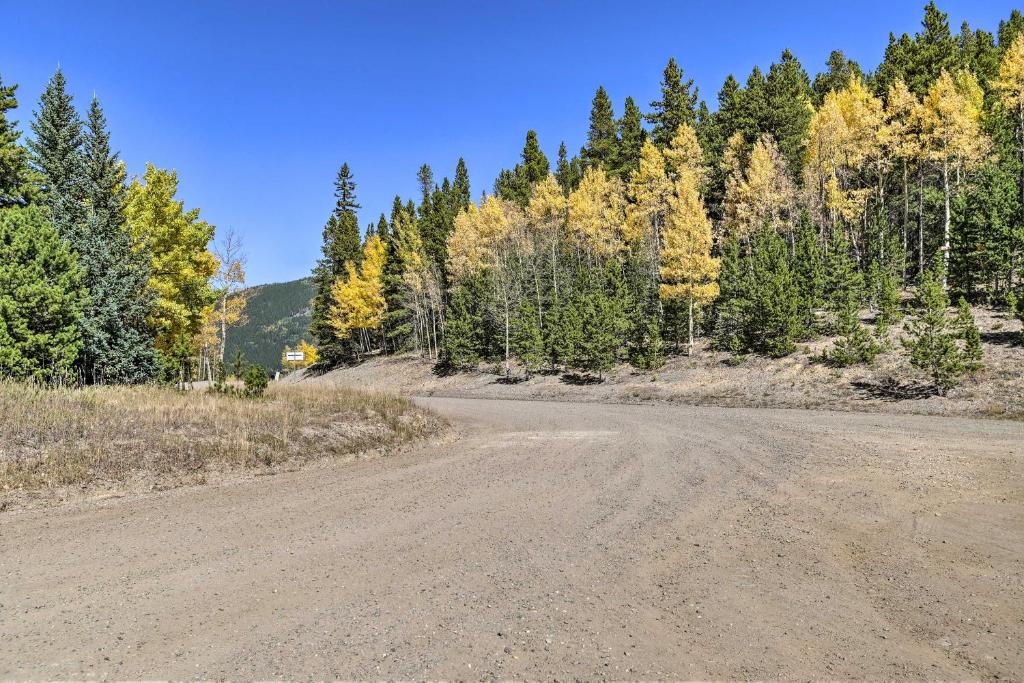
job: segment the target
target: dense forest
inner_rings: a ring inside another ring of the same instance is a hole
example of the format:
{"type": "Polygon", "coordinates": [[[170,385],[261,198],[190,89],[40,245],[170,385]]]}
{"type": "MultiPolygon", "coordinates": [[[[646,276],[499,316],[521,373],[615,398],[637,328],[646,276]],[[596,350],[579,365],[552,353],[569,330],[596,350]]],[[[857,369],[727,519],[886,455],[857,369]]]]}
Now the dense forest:
{"type": "MultiPolygon", "coordinates": [[[[733,355],[786,356],[805,340],[835,338],[823,360],[839,366],[871,363],[879,352],[898,345],[941,392],[984,361],[971,306],[995,306],[1024,319],[1024,16],[1015,10],[993,33],[967,25],[951,32],[947,16],[930,2],[917,34],[891,35],[881,65],[867,70],[836,49],[813,79],[789,49],[764,71],[755,65],[743,83],[729,75],[711,108],[674,58],[664,67],[660,96],[645,108],[628,96],[619,115],[603,86],[594,95],[585,145],[574,155],[562,143],[552,164],[533,130],[527,132],[519,163],[504,171],[474,202],[467,165],[459,158],[452,177],[438,181],[429,165],[418,169],[419,197],[396,197],[390,213],[361,229],[353,170],[343,163],[335,180],[336,204],[323,230],[323,255],[313,271],[310,333],[316,348],[301,344],[327,368],[372,354],[416,350],[446,370],[497,362],[507,374],[566,370],[599,376],[619,362],[656,369],[666,357],[710,347],[733,355]]],[[[245,261],[237,234],[219,235],[177,196],[177,174],[148,165],[141,177],[128,179],[97,98],[79,113],[58,69],[35,108],[26,142],[13,119],[18,86],[0,83],[0,376],[60,383],[134,383],[220,377],[241,360],[226,357],[228,331],[246,320],[245,261]]]]}
{"type": "Polygon", "coordinates": [[[134,384],[214,376],[223,366],[227,328],[244,320],[244,260],[238,236],[230,231],[215,240],[215,228],[177,198],[178,174],[148,164],[143,176],[128,181],[125,165],[111,146],[111,137],[99,99],[92,98],[84,120],[76,109],[63,74],[59,69],[47,84],[31,123],[32,138],[25,145],[10,112],[17,108],[17,86],[0,83],[0,377],[64,384],[134,384]]]}
{"type": "Polygon", "coordinates": [[[360,230],[354,173],[344,164],[336,177],[336,205],[324,229],[323,257],[314,270],[313,334],[324,365],[355,361],[367,354],[415,349],[449,369],[496,361],[508,372],[568,369],[599,375],[624,360],[639,368],[657,368],[668,353],[692,353],[700,337],[730,354],[790,355],[800,341],[831,334],[836,340],[825,361],[839,365],[867,363],[893,343],[890,328],[900,322],[909,359],[943,391],[981,362],[981,346],[969,304],[1006,307],[1023,317],[1024,171],[1024,16],[1015,10],[993,33],[964,24],[954,35],[944,14],[931,2],[916,35],[891,35],[881,64],[869,71],[836,50],[813,79],[788,49],[765,71],[755,66],[742,84],[730,75],[721,86],[713,111],[673,58],[664,69],[660,97],[644,111],[628,96],[618,118],[609,94],[599,86],[594,96],[585,146],[571,157],[563,142],[553,166],[532,130],[527,132],[520,160],[474,202],[464,161],[439,183],[428,165],[418,171],[421,193],[415,200],[396,197],[390,214],[360,230]]]}

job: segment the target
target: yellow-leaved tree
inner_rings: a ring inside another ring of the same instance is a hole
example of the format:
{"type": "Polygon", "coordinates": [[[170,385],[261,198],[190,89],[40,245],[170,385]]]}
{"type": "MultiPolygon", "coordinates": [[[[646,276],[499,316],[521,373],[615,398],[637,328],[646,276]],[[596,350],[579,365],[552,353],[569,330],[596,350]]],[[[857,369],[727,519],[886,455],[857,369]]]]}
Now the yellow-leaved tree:
{"type": "Polygon", "coordinates": [[[1024,33],[1019,33],[1006,51],[1001,62],[998,79],[994,83],[1004,107],[1013,115],[1015,122],[1016,136],[1021,162],[1021,169],[1018,176],[1018,190],[1021,196],[1021,203],[1024,204],[1024,33]]]}
{"type": "Polygon", "coordinates": [[[625,204],[621,181],[610,177],[600,168],[587,168],[577,189],[571,193],[568,199],[568,224],[570,233],[581,249],[593,257],[604,258],[619,252],[624,246],[622,229],[625,222],[625,204]]]}
{"type": "Polygon", "coordinates": [[[479,208],[472,203],[455,218],[453,230],[448,239],[448,265],[454,284],[483,273],[491,278],[497,295],[498,315],[504,322],[505,373],[510,373],[511,352],[510,341],[512,305],[517,301],[519,285],[516,275],[517,266],[530,256],[531,244],[527,237],[527,217],[518,206],[495,195],[483,197],[479,208]]]}
{"type": "MultiPolygon", "coordinates": [[[[550,273],[554,304],[558,302],[558,258],[564,237],[567,215],[567,200],[555,176],[551,174],[535,185],[527,209],[527,222],[534,240],[535,252],[538,257],[546,260],[550,273]]],[[[539,268],[535,268],[534,273],[538,315],[542,327],[544,312],[539,281],[539,268]]]]}
{"type": "Polygon", "coordinates": [[[991,145],[981,129],[982,101],[982,91],[974,75],[968,71],[961,71],[955,80],[945,69],[926,92],[920,111],[920,124],[923,156],[939,167],[942,176],[944,203],[944,216],[941,253],[944,267],[943,284],[945,288],[950,254],[951,200],[952,189],[951,172],[959,173],[975,167],[984,159],[991,145]]]}
{"type": "Polygon", "coordinates": [[[788,234],[792,234],[791,216],[795,195],[795,188],[789,173],[788,166],[772,136],[766,132],[760,136],[752,148],[742,177],[737,176],[736,167],[739,157],[738,144],[734,150],[735,141],[731,141],[725,160],[727,175],[725,202],[725,228],[727,233],[738,237],[749,245],[751,237],[759,231],[769,226],[788,234]]]}
{"type": "Polygon", "coordinates": [[[329,321],[341,339],[357,335],[360,347],[368,352],[372,347],[370,332],[380,329],[386,309],[382,276],[386,255],[385,245],[379,236],[372,235],[365,240],[362,261],[358,268],[350,261],[346,266],[346,274],[336,280],[332,288],[333,305],[330,311],[329,321]]]}
{"type": "Polygon", "coordinates": [[[675,180],[672,194],[669,198],[660,256],[660,297],[664,300],[686,302],[688,315],[688,355],[692,354],[694,341],[694,308],[710,304],[719,294],[718,280],[720,261],[711,255],[713,240],[712,227],[701,193],[701,187],[705,177],[702,153],[693,128],[683,123],[675,137],[673,148],[679,151],[672,160],[672,170],[675,180]]]}
{"type": "MultiPolygon", "coordinates": [[[[901,230],[904,256],[907,254],[908,244],[910,205],[909,178],[911,168],[915,167],[923,185],[923,170],[920,163],[922,151],[922,146],[919,125],[921,121],[920,111],[921,103],[909,89],[902,78],[897,78],[888,90],[885,106],[886,132],[885,151],[899,161],[901,168],[903,201],[901,230]]],[[[924,272],[923,225],[923,208],[919,207],[918,236],[918,260],[919,274],[924,272]]],[[[923,203],[923,186],[919,193],[919,202],[923,203]]]]}
{"type": "Polygon", "coordinates": [[[141,180],[136,177],[129,188],[126,215],[136,243],[148,245],[151,254],[150,285],[157,299],[150,319],[156,333],[156,346],[166,357],[173,358],[181,364],[194,353],[196,339],[215,299],[210,280],[218,270],[218,259],[207,248],[214,234],[214,226],[199,219],[199,209],[184,210],[184,203],[176,198],[178,180],[176,172],[156,168],[153,164],[148,164],[141,180]]]}

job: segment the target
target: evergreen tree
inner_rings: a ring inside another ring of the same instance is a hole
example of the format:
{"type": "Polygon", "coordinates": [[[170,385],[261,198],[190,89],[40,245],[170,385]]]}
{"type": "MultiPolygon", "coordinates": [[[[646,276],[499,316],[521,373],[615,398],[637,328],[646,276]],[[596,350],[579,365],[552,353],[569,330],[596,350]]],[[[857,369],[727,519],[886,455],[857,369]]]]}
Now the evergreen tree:
{"type": "Polygon", "coordinates": [[[806,140],[812,114],[811,102],[812,93],[808,76],[800,63],[789,50],[783,50],[780,61],[771,65],[765,84],[765,91],[767,107],[767,132],[771,133],[787,161],[792,177],[800,179],[806,140]]]}
{"type": "Polygon", "coordinates": [[[461,156],[457,162],[453,186],[453,195],[455,198],[455,214],[469,206],[471,199],[471,191],[468,170],[464,160],[461,156]]]}
{"type": "Polygon", "coordinates": [[[574,157],[570,160],[567,155],[566,144],[562,142],[559,148],[558,159],[556,169],[555,176],[564,194],[567,196],[578,186],[582,176],[582,159],[578,156],[574,157]]]}
{"type": "Polygon", "coordinates": [[[529,297],[523,297],[518,310],[511,323],[511,340],[512,352],[524,367],[528,377],[539,368],[545,357],[542,333],[538,318],[537,311],[529,297]]]}
{"type": "Polygon", "coordinates": [[[835,341],[833,351],[828,355],[830,362],[843,367],[858,364],[869,364],[873,363],[881,348],[860,319],[859,302],[857,296],[845,296],[838,315],[837,331],[840,337],[835,341]]]}
{"type": "Polygon", "coordinates": [[[82,122],[73,105],[72,96],[67,92],[64,74],[59,69],[49,81],[40,101],[40,107],[31,126],[36,138],[28,143],[32,154],[32,164],[41,181],[45,204],[49,210],[50,221],[64,239],[68,240],[73,250],[78,251],[80,234],[84,221],[84,178],[82,150],[83,138],[82,122]]]}
{"type": "Polygon", "coordinates": [[[755,237],[750,267],[751,276],[749,310],[746,333],[750,350],[773,357],[781,357],[793,352],[800,330],[799,293],[788,263],[786,243],[775,230],[763,230],[755,237]]]}
{"type": "Polygon", "coordinates": [[[313,277],[316,293],[313,299],[310,330],[316,343],[321,359],[330,365],[338,364],[351,350],[350,345],[338,338],[336,330],[330,323],[330,311],[333,304],[332,290],[336,280],[344,275],[348,263],[358,263],[362,250],[361,239],[355,210],[360,208],[356,201],[356,186],[348,164],[342,163],[335,182],[335,207],[323,231],[322,257],[313,271],[313,277]]]}
{"type": "Polygon", "coordinates": [[[683,72],[674,59],[670,58],[664,70],[661,85],[661,99],[650,103],[652,110],[645,119],[653,125],[651,136],[656,145],[663,149],[670,145],[679,127],[684,124],[694,126],[696,122],[696,106],[699,98],[693,79],[684,80],[683,72]]]}
{"type": "Polygon", "coordinates": [[[852,77],[860,81],[863,77],[863,72],[857,62],[848,59],[841,50],[834,50],[830,54],[826,67],[826,71],[816,75],[813,82],[812,87],[814,94],[815,106],[820,107],[826,94],[832,91],[839,91],[846,87],[852,77]]]}
{"type": "Polygon", "coordinates": [[[623,116],[617,123],[619,142],[615,161],[614,174],[624,181],[628,181],[630,174],[638,168],[642,149],[646,136],[646,132],[643,128],[641,112],[632,97],[627,97],[623,116]]]}
{"type": "Polygon", "coordinates": [[[807,338],[813,337],[819,330],[817,312],[822,307],[824,300],[825,276],[822,256],[818,244],[816,231],[807,212],[802,212],[797,234],[793,262],[793,274],[799,293],[799,309],[802,328],[801,336],[807,338]]]}
{"type": "Polygon", "coordinates": [[[79,317],[88,300],[75,256],[47,221],[42,208],[32,206],[0,209],[0,376],[51,382],[67,381],[73,378],[74,366],[82,347],[79,317]]]}
{"type": "Polygon", "coordinates": [[[32,184],[28,150],[19,144],[20,133],[17,129],[17,122],[7,118],[7,112],[16,108],[18,104],[16,97],[17,85],[5,86],[0,78],[0,208],[23,205],[33,200],[35,189],[32,184]]]}
{"type": "Polygon", "coordinates": [[[956,386],[965,370],[965,356],[957,344],[957,336],[947,320],[949,301],[943,282],[944,276],[940,266],[926,270],[918,287],[915,306],[916,310],[908,325],[909,335],[901,341],[910,354],[911,364],[927,375],[940,395],[945,395],[948,390],[956,386]]]}
{"type": "Polygon", "coordinates": [[[966,299],[961,297],[958,303],[958,310],[954,325],[963,344],[963,351],[965,370],[976,371],[982,367],[981,363],[983,355],[981,336],[970,307],[966,299]]]}
{"type": "Polygon", "coordinates": [[[529,186],[538,183],[550,174],[550,165],[548,159],[540,148],[536,132],[532,130],[528,130],[522,154],[522,174],[529,186]]]}
{"type": "Polygon", "coordinates": [[[84,143],[85,197],[87,201],[86,215],[78,246],[79,263],[83,270],[83,282],[90,295],[90,302],[83,311],[82,322],[84,347],[79,366],[81,375],[87,383],[139,383],[156,379],[159,368],[149,316],[155,303],[154,293],[148,288],[150,252],[147,244],[134,245],[126,215],[127,190],[124,167],[110,146],[110,137],[99,101],[94,98],[90,106],[84,143]]]}
{"type": "Polygon", "coordinates": [[[607,171],[613,168],[618,144],[615,121],[612,105],[605,89],[601,85],[593,98],[587,142],[582,154],[585,164],[589,167],[596,167],[607,171]]]}

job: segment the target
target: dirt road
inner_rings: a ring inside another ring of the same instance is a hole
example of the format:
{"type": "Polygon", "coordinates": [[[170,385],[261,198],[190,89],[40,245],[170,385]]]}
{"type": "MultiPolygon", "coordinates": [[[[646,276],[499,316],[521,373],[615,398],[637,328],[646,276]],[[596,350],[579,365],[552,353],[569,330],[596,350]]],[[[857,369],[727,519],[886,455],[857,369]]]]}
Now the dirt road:
{"type": "Polygon", "coordinates": [[[1024,431],[1021,423],[822,412],[431,399],[424,404],[452,418],[464,435],[457,441],[354,465],[328,465],[246,482],[172,491],[135,498],[0,514],[0,679],[49,678],[711,678],[1019,678],[1024,672],[1024,431]]]}

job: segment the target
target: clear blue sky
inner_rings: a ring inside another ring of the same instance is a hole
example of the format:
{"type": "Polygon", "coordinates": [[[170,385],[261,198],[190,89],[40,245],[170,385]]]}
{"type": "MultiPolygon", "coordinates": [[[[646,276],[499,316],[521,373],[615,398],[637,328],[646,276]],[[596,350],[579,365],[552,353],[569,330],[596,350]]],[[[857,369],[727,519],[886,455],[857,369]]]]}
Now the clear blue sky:
{"type": "MultiPolygon", "coordinates": [[[[575,151],[584,141],[591,97],[599,84],[606,86],[619,114],[628,94],[644,107],[655,97],[666,58],[674,55],[710,104],[730,71],[742,81],[755,63],[765,68],[788,46],[813,77],[836,47],[872,70],[881,59],[889,32],[916,32],[925,0],[869,0],[853,3],[712,1],[619,2],[581,1],[476,2],[150,1],[137,2],[1,0],[0,13],[7,28],[0,44],[0,73],[5,83],[20,83],[18,118],[24,131],[47,79],[60,63],[81,109],[95,91],[106,110],[115,143],[134,174],[148,161],[179,171],[182,198],[220,228],[234,227],[245,239],[251,284],[285,280],[307,275],[318,255],[322,226],[333,205],[332,182],[340,162],[347,161],[357,177],[361,225],[389,210],[394,195],[415,196],[417,167],[429,162],[438,178],[452,174],[459,155],[467,160],[474,197],[490,187],[499,169],[516,163],[526,130],[533,127],[552,162],[562,139],[575,151]]],[[[1011,12],[1012,1],[941,0],[955,33],[962,20],[991,31],[1011,12]]]]}

